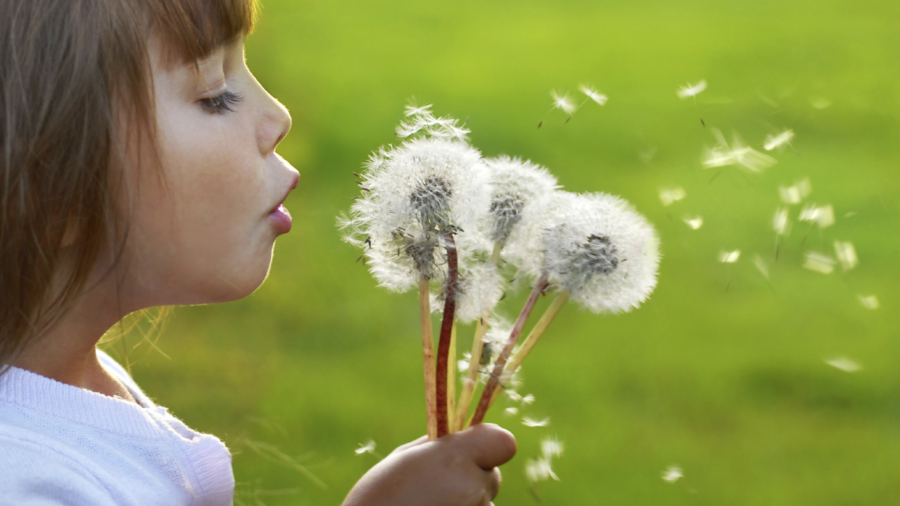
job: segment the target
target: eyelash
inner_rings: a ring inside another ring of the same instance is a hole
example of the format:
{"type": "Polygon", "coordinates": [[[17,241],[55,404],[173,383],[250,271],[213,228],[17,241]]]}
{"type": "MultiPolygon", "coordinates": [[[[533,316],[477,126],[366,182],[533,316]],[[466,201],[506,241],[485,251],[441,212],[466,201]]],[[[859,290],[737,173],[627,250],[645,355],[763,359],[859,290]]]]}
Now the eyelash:
{"type": "Polygon", "coordinates": [[[234,111],[233,106],[241,102],[243,97],[239,94],[228,91],[226,91],[220,95],[200,100],[201,105],[208,112],[214,114],[223,114],[234,111]]]}

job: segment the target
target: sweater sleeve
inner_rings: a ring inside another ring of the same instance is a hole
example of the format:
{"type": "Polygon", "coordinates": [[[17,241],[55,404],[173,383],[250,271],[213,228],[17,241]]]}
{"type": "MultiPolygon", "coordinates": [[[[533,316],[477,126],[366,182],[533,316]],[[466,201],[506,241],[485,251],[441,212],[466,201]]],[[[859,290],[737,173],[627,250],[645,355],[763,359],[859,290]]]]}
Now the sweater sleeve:
{"type": "Polygon", "coordinates": [[[33,442],[0,434],[0,496],[0,506],[80,506],[84,505],[101,506],[115,506],[115,502],[109,493],[98,480],[85,471],[80,465],[69,456],[33,442]]]}

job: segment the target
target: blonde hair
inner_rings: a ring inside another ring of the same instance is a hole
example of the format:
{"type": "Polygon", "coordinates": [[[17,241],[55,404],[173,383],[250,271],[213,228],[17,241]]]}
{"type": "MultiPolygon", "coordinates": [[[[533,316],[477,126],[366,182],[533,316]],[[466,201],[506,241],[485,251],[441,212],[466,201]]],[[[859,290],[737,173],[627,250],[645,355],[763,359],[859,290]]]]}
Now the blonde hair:
{"type": "Polygon", "coordinates": [[[83,290],[104,244],[114,241],[115,250],[120,252],[125,233],[117,229],[111,189],[120,160],[125,134],[117,131],[117,118],[125,117],[155,138],[152,77],[147,46],[150,35],[159,37],[170,56],[188,62],[199,60],[223,44],[251,31],[255,15],[255,0],[5,0],[0,3],[0,371],[13,362],[26,345],[59,320],[83,290]]]}

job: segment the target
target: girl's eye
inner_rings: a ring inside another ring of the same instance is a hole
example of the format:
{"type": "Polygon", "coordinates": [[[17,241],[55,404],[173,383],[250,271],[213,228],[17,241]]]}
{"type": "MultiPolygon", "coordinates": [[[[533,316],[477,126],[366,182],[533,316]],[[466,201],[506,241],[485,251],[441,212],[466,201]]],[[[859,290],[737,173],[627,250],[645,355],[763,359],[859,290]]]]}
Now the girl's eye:
{"type": "Polygon", "coordinates": [[[239,94],[228,91],[225,92],[217,96],[200,100],[202,107],[208,112],[214,114],[222,114],[234,111],[233,106],[241,102],[243,97],[239,94]]]}

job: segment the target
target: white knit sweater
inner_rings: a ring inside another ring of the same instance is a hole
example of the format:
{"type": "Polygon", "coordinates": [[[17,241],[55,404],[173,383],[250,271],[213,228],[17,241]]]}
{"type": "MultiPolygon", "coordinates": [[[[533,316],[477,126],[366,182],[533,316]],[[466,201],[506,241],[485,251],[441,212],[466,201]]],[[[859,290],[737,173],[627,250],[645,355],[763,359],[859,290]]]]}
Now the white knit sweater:
{"type": "Polygon", "coordinates": [[[122,367],[99,350],[98,356],[103,366],[128,389],[140,405],[61,383],[25,370],[13,367],[0,377],[0,505],[89,505],[94,506],[159,505],[172,506],[179,505],[216,506],[233,504],[234,483],[230,454],[222,442],[213,436],[195,432],[145,396],[122,367]]]}

